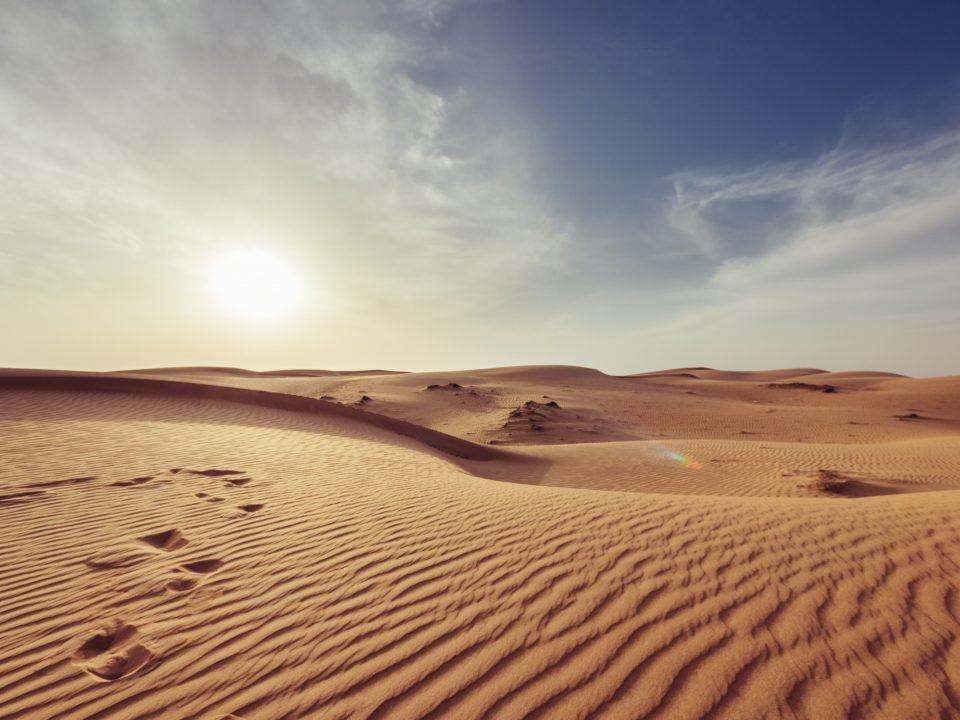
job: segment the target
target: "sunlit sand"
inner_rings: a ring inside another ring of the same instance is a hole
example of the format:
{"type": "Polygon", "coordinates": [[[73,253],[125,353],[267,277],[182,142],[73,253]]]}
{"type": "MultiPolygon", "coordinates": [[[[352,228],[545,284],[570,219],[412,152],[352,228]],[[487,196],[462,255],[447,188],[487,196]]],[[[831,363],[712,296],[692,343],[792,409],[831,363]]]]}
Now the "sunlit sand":
{"type": "Polygon", "coordinates": [[[698,368],[624,377],[573,367],[540,366],[443,373],[334,373],[303,370],[261,374],[212,367],[101,374],[6,371],[0,382],[0,515],[0,718],[420,718],[953,717],[960,688],[960,618],[954,581],[960,550],[960,377],[913,379],[877,372],[827,373],[813,368],[739,374],[698,368]]]}

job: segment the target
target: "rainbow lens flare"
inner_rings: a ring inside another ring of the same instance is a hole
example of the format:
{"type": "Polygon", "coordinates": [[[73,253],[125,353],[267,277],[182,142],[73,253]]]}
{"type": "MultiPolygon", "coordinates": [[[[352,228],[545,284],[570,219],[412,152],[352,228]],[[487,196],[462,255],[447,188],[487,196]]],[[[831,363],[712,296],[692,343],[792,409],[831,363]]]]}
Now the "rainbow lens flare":
{"type": "Polygon", "coordinates": [[[699,462],[693,459],[672,451],[667,451],[666,456],[671,459],[693,469],[698,470],[702,468],[702,464],[699,462]]]}

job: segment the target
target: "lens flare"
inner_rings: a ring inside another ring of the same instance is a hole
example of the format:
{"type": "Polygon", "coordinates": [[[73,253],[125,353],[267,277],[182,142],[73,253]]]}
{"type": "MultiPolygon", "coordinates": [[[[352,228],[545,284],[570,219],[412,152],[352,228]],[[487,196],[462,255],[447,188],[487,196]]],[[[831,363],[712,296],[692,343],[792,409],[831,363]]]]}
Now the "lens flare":
{"type": "Polygon", "coordinates": [[[673,451],[668,450],[666,453],[666,457],[692,469],[697,470],[702,469],[702,464],[698,461],[673,451]]]}

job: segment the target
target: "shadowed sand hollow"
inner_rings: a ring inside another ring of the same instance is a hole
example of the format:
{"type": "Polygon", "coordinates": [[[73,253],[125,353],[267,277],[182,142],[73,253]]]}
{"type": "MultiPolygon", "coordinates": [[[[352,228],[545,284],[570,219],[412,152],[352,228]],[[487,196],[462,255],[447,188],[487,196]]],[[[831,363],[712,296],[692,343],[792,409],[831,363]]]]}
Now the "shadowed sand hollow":
{"type": "Polygon", "coordinates": [[[5,718],[760,718],[947,718],[960,716],[960,614],[957,591],[960,524],[960,378],[913,379],[872,372],[834,373],[808,368],[752,374],[689,368],[617,378],[584,368],[533,367],[450,373],[251,373],[201,368],[96,375],[7,372],[0,384],[0,717],[5,718]]]}

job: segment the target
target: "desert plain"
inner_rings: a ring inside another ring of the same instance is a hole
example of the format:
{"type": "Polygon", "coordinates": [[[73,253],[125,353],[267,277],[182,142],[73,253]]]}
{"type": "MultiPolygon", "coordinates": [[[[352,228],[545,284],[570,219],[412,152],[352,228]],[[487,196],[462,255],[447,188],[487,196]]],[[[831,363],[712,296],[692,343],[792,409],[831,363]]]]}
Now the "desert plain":
{"type": "Polygon", "coordinates": [[[0,717],[9,719],[354,718],[807,718],[960,718],[960,377],[914,378],[873,371],[832,372],[811,368],[741,372],[692,367],[619,377],[571,366],[523,366],[470,371],[421,373],[290,370],[262,373],[226,368],[167,368],[108,373],[5,370],[0,378],[0,717]]]}

